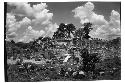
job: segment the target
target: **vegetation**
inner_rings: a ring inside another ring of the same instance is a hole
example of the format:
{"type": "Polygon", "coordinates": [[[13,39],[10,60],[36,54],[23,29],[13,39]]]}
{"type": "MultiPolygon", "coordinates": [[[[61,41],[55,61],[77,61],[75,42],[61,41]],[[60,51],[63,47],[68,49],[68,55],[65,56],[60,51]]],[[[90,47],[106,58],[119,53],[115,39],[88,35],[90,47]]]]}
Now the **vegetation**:
{"type": "Polygon", "coordinates": [[[12,40],[13,41],[6,41],[7,71],[7,77],[9,82],[29,82],[40,81],[57,80],[61,81],[68,80],[114,80],[120,80],[121,78],[121,54],[120,56],[121,50],[120,52],[121,46],[121,40],[122,39],[118,38],[108,41],[95,38],[91,38],[88,33],[93,29],[91,28],[92,24],[90,23],[85,23],[82,28],[76,29],[76,28],[73,24],[69,24],[65,25],[64,23],[60,23],[59,27],[55,33],[54,34],[52,38],[48,37],[40,37],[37,39],[28,43],[18,42],[17,43],[12,40]]]}

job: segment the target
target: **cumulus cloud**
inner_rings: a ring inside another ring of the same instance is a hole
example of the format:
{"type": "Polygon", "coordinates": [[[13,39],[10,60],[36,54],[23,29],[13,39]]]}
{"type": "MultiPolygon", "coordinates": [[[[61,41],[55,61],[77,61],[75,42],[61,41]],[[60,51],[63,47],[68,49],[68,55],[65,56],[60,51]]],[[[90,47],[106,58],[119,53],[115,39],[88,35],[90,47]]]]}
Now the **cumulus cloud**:
{"type": "Polygon", "coordinates": [[[31,20],[26,17],[24,17],[21,21],[17,21],[15,17],[16,16],[11,13],[7,13],[6,24],[6,31],[8,38],[12,38],[13,36],[13,38],[17,36],[17,35],[16,31],[20,28],[24,26],[27,27],[31,22],[31,20]]]}
{"type": "Polygon", "coordinates": [[[47,36],[52,37],[55,31],[57,30],[58,26],[56,23],[54,24],[49,24],[46,28],[47,35],[46,33],[45,36],[47,36]]]}
{"type": "Polygon", "coordinates": [[[15,6],[17,8],[12,11],[12,12],[21,16],[32,16],[33,12],[31,7],[29,6],[31,5],[26,2],[20,2],[22,3],[18,2],[8,2],[8,5],[13,6],[15,6]]]}
{"type": "Polygon", "coordinates": [[[90,2],[88,2],[85,4],[85,8],[86,8],[91,11],[94,9],[94,4],[90,2]]]}
{"type": "Polygon", "coordinates": [[[19,38],[19,41],[26,41],[26,38],[30,39],[29,40],[33,38],[37,38],[39,36],[52,36],[53,32],[55,31],[58,26],[56,23],[54,25],[52,22],[53,13],[49,13],[49,9],[48,11],[46,3],[42,3],[31,6],[30,3],[24,3],[20,2],[22,3],[16,2],[17,3],[13,2],[9,2],[11,3],[8,3],[8,5],[13,6],[15,6],[15,9],[12,10],[11,13],[7,13],[10,15],[7,15],[7,21],[9,21],[12,23],[7,24],[8,29],[9,28],[8,32],[9,31],[13,32],[16,31],[21,28],[25,28],[25,32],[21,32],[25,34],[22,38],[19,38]],[[16,21],[15,15],[21,17],[25,17],[22,20],[18,21],[16,21]],[[10,18],[11,20],[11,21],[9,20],[10,18]]]}
{"type": "Polygon", "coordinates": [[[26,30],[26,32],[25,32],[23,37],[18,40],[20,42],[28,42],[32,40],[33,39],[35,39],[39,37],[40,36],[44,35],[46,33],[42,30],[38,31],[40,30],[34,30],[30,25],[26,30]]]}
{"type": "Polygon", "coordinates": [[[29,26],[24,34],[24,36],[17,41],[22,42],[28,42],[34,40],[32,39],[36,39],[41,36],[45,37],[48,36],[52,37],[52,36],[57,29],[58,27],[59,26],[55,23],[56,24],[49,24],[46,28],[45,26],[46,30],[41,30],[43,29],[39,30],[34,30],[33,27],[29,26]]]}
{"type": "Polygon", "coordinates": [[[23,21],[19,21],[20,25],[27,25],[31,24],[31,20],[29,18],[25,17],[21,20],[23,21]]]}
{"type": "Polygon", "coordinates": [[[94,9],[94,4],[90,2],[87,2],[85,5],[81,6],[78,7],[71,11],[75,13],[74,17],[76,17],[80,18],[82,24],[87,23],[85,22],[90,22],[96,25],[102,25],[107,24],[107,22],[104,17],[103,15],[99,15],[97,14],[93,11],[94,9]]]}
{"type": "Polygon", "coordinates": [[[117,38],[115,37],[120,36],[120,15],[117,11],[113,10],[112,10],[110,18],[110,21],[107,21],[104,17],[103,15],[99,15],[94,12],[94,7],[95,7],[93,3],[89,2],[88,2],[82,6],[80,6],[76,8],[73,10],[71,11],[75,13],[74,17],[76,18],[80,18],[80,23],[83,24],[87,22],[91,22],[93,24],[94,28],[90,33],[91,36],[93,37],[102,38],[100,39],[104,39],[117,38]]]}
{"type": "Polygon", "coordinates": [[[13,38],[14,38],[18,35],[14,32],[13,32],[9,34],[8,33],[7,37],[12,39],[13,38]]]}
{"type": "Polygon", "coordinates": [[[42,30],[38,31],[38,30],[31,29],[33,28],[30,26],[29,26],[26,32],[26,35],[29,35],[37,37],[38,35],[38,37],[44,34],[45,32],[42,30]]]}
{"type": "Polygon", "coordinates": [[[51,23],[52,18],[53,14],[52,13],[48,13],[48,10],[46,9],[45,8],[42,12],[38,13],[36,13],[35,17],[36,18],[32,20],[35,25],[39,24],[44,25],[49,25],[47,24],[51,23]]]}
{"type": "Polygon", "coordinates": [[[20,21],[16,21],[15,15],[14,15],[11,13],[7,13],[6,23],[6,27],[9,32],[11,32],[15,31],[23,26],[27,26],[27,25],[31,24],[31,20],[29,18],[25,17],[20,21]]]}
{"type": "Polygon", "coordinates": [[[9,13],[7,13],[6,24],[7,30],[10,31],[15,31],[17,29],[14,27],[18,26],[16,24],[16,21],[15,16],[9,13]]]}
{"type": "Polygon", "coordinates": [[[35,18],[36,16],[36,14],[40,13],[42,11],[47,7],[46,3],[42,3],[35,5],[34,4],[32,8],[31,5],[27,2],[8,2],[8,5],[17,7],[12,11],[12,12],[18,15],[29,17],[31,17],[35,18]]]}
{"type": "Polygon", "coordinates": [[[90,34],[91,36],[100,38],[110,40],[108,39],[113,39],[120,36],[121,35],[120,24],[120,15],[117,11],[113,10],[112,10],[110,18],[110,22],[109,20],[108,24],[104,25],[98,26],[96,30],[92,31],[90,34]]]}
{"type": "Polygon", "coordinates": [[[29,37],[28,36],[24,36],[17,41],[19,42],[23,42],[27,43],[33,40],[31,39],[28,40],[29,37]]]}
{"type": "Polygon", "coordinates": [[[51,19],[52,19],[53,13],[47,13],[50,11],[46,9],[47,7],[46,3],[42,3],[34,5],[33,6],[32,8],[29,3],[26,3],[12,2],[7,3],[11,6],[15,6],[16,7],[13,11],[12,9],[12,13],[16,14],[14,15],[24,16],[34,20],[34,22],[38,23],[36,22],[42,23],[46,22],[51,19]]]}
{"type": "Polygon", "coordinates": [[[12,24],[16,22],[15,16],[10,13],[7,13],[7,20],[6,18],[7,22],[5,23],[9,24],[12,24]]]}

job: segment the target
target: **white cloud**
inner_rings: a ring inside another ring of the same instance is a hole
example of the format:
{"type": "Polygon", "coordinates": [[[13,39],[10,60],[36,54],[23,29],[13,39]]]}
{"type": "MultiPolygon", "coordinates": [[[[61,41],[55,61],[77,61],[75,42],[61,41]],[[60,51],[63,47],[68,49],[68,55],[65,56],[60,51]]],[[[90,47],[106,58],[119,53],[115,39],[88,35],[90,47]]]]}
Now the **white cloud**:
{"type": "Polygon", "coordinates": [[[37,37],[41,36],[46,33],[42,30],[35,30],[30,26],[29,26],[25,33],[25,35],[30,36],[34,37],[32,36],[37,37]]]}
{"type": "Polygon", "coordinates": [[[86,8],[91,11],[94,9],[94,4],[90,2],[88,2],[85,4],[85,8],[86,8]]]}
{"type": "Polygon", "coordinates": [[[27,27],[31,22],[31,20],[26,17],[21,20],[22,21],[17,21],[15,17],[16,16],[11,13],[7,13],[6,24],[6,33],[8,40],[10,38],[11,39],[16,37],[19,35],[15,32],[20,28],[23,28],[23,26],[27,27]]]}
{"type": "MultiPolygon", "coordinates": [[[[117,11],[113,10],[112,10],[110,18],[110,21],[105,20],[104,16],[103,15],[99,15],[97,14],[93,11],[94,9],[94,4],[90,2],[87,2],[85,5],[81,6],[80,6],[76,8],[71,12],[74,12],[75,13],[74,17],[76,18],[80,18],[80,23],[83,24],[87,22],[90,22],[94,25],[92,26],[96,26],[97,27],[93,29],[90,33],[91,36],[94,37],[105,39],[109,39],[109,36],[116,36],[120,35],[120,15],[117,11]]],[[[114,38],[116,37],[111,37],[114,38]]]]}
{"type": "Polygon", "coordinates": [[[6,20],[7,25],[12,24],[16,22],[15,16],[10,13],[7,13],[7,22],[6,20]]]}
{"type": "Polygon", "coordinates": [[[31,20],[29,18],[25,17],[21,20],[23,21],[19,21],[20,25],[27,25],[31,24],[31,20]]]}
{"type": "Polygon", "coordinates": [[[30,26],[29,25],[28,30],[32,30],[32,27],[30,26]]]}
{"type": "Polygon", "coordinates": [[[18,35],[14,32],[13,32],[9,34],[8,33],[7,38],[10,38],[11,39],[16,37],[18,35]]]}
{"type": "Polygon", "coordinates": [[[22,3],[16,2],[9,2],[8,4],[12,6],[16,6],[16,7],[12,12],[17,15],[22,16],[29,17],[27,18],[33,19],[38,22],[39,20],[41,23],[47,20],[52,19],[53,14],[52,13],[48,13],[49,10],[46,9],[47,7],[46,3],[42,3],[34,5],[33,6],[32,8],[29,3],[25,3],[21,2],[22,3]]]}
{"type": "Polygon", "coordinates": [[[26,32],[25,32],[23,37],[18,40],[20,42],[28,42],[34,39],[36,39],[41,36],[46,37],[44,36],[48,36],[52,37],[53,33],[57,30],[58,26],[56,23],[54,24],[49,24],[46,28],[45,26],[45,30],[41,29],[42,30],[34,30],[32,26],[29,26],[26,30],[26,32]]]}
{"type": "Polygon", "coordinates": [[[15,16],[13,14],[7,13],[6,24],[7,29],[6,27],[7,31],[15,31],[17,29],[14,27],[17,27],[16,22],[15,16]]]}
{"type": "Polygon", "coordinates": [[[55,24],[52,23],[52,19],[53,13],[49,13],[49,9],[48,11],[46,3],[42,3],[34,5],[31,7],[32,6],[28,3],[21,3],[23,2],[19,3],[12,2],[8,3],[8,5],[12,6],[16,6],[14,7],[16,8],[11,11],[11,15],[13,15],[13,16],[8,17],[12,19],[12,20],[10,24],[6,24],[10,26],[10,25],[13,26],[8,28],[10,29],[9,32],[11,29],[12,33],[13,31],[17,31],[19,28],[23,28],[27,29],[23,32],[21,32],[26,34],[22,37],[21,37],[19,41],[24,41],[28,40],[26,38],[30,39],[39,37],[40,36],[52,36],[53,32],[55,31],[58,26],[55,22],[55,24]],[[20,21],[17,22],[14,15],[16,15],[21,17],[23,16],[24,18],[20,21]],[[17,25],[19,26],[16,26],[17,25]]]}
{"type": "Polygon", "coordinates": [[[74,12],[75,13],[74,17],[76,17],[80,18],[81,22],[81,24],[83,24],[87,22],[90,22],[94,24],[95,25],[103,25],[107,23],[107,22],[104,17],[103,15],[99,15],[97,14],[93,11],[94,9],[94,4],[90,2],[88,2],[84,5],[76,8],[71,12],[74,12]]]}
{"type": "Polygon", "coordinates": [[[11,32],[16,31],[18,31],[16,30],[22,27],[22,26],[26,26],[30,24],[31,24],[31,20],[29,18],[25,17],[20,21],[16,21],[15,15],[14,15],[11,13],[7,13],[6,24],[7,31],[11,32]]]}
{"type": "Polygon", "coordinates": [[[14,12],[12,13],[18,14],[24,16],[28,16],[29,17],[33,15],[33,11],[31,7],[29,6],[31,5],[26,2],[20,2],[22,3],[18,2],[8,2],[8,5],[12,6],[16,6],[16,9],[12,11],[14,12]]]}
{"type": "Polygon", "coordinates": [[[114,38],[113,39],[121,35],[120,26],[120,15],[117,11],[113,10],[112,10],[110,18],[110,21],[105,25],[98,26],[96,30],[91,32],[90,34],[92,37],[96,37],[104,39],[108,39],[107,40],[114,38]]]}
{"type": "Polygon", "coordinates": [[[36,39],[40,36],[44,35],[46,33],[42,30],[38,31],[40,30],[34,30],[30,25],[26,30],[26,32],[25,32],[23,37],[18,40],[20,42],[28,42],[33,39],[36,39]]]}
{"type": "Polygon", "coordinates": [[[46,3],[40,3],[42,4],[33,5],[33,8],[34,12],[40,12],[46,8],[47,7],[46,3]]]}
{"type": "Polygon", "coordinates": [[[45,36],[50,36],[51,38],[56,30],[57,30],[58,26],[56,23],[54,24],[49,24],[46,28],[46,32],[45,36]]]}
{"type": "Polygon", "coordinates": [[[23,42],[27,43],[28,42],[33,40],[31,39],[28,40],[28,36],[24,36],[17,41],[19,42],[23,42]]]}
{"type": "Polygon", "coordinates": [[[16,6],[16,8],[12,10],[11,14],[12,13],[15,15],[19,16],[23,16],[26,18],[22,18],[24,19],[19,23],[23,24],[27,23],[25,24],[30,24],[30,23],[35,26],[35,25],[39,25],[39,26],[43,25],[47,25],[52,24],[51,20],[52,20],[53,13],[49,13],[49,10],[45,8],[47,8],[47,7],[46,3],[42,3],[34,5],[31,7],[29,3],[27,3],[19,2],[21,3],[17,2],[9,2],[11,3],[7,3],[11,6],[16,6]]]}
{"type": "Polygon", "coordinates": [[[39,24],[44,25],[46,25],[50,23],[52,19],[53,14],[52,13],[48,13],[48,11],[49,10],[45,9],[44,10],[38,13],[36,13],[35,17],[36,18],[32,20],[35,25],[39,24]]]}
{"type": "Polygon", "coordinates": [[[89,22],[91,22],[95,25],[103,25],[107,24],[107,22],[104,17],[103,15],[98,15],[93,12],[92,16],[90,20],[92,20],[89,22]]]}

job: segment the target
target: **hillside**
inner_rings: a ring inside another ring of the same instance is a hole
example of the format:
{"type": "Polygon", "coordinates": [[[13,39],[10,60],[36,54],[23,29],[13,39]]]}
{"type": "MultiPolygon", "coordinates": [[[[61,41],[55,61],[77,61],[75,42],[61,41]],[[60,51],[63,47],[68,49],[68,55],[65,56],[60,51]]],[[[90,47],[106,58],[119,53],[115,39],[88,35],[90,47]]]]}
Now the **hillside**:
{"type": "MultiPolygon", "coordinates": [[[[115,39],[109,41],[96,38],[92,38],[90,39],[89,33],[85,31],[87,29],[74,30],[76,29],[69,29],[76,32],[73,38],[69,35],[74,33],[70,32],[68,33],[64,31],[59,27],[57,31],[53,36],[53,38],[47,37],[40,37],[37,39],[28,43],[10,41],[6,41],[5,51],[7,58],[7,75],[8,81],[12,82],[23,81],[32,81],[32,82],[36,81],[57,80],[120,80],[121,78],[121,38],[119,37],[115,39]],[[83,34],[82,30],[83,31],[85,32],[83,34]]],[[[73,24],[69,26],[73,27],[73,24]]]]}

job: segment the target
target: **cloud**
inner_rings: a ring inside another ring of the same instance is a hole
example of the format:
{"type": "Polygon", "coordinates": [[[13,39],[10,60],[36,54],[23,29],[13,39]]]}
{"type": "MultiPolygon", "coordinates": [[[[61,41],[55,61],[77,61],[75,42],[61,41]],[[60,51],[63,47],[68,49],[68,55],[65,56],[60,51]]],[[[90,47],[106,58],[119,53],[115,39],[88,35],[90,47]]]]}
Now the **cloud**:
{"type": "Polygon", "coordinates": [[[85,4],[85,8],[86,8],[91,11],[94,9],[94,4],[90,2],[88,2],[85,4]]]}
{"type": "Polygon", "coordinates": [[[18,35],[14,32],[13,32],[9,34],[8,33],[7,38],[11,38],[11,39],[16,37],[18,35]]]}
{"type": "Polygon", "coordinates": [[[96,25],[102,25],[107,24],[107,22],[104,17],[103,15],[100,15],[96,14],[93,10],[94,10],[94,4],[90,2],[87,2],[85,5],[81,6],[78,7],[71,11],[75,13],[74,17],[80,18],[81,22],[81,24],[83,24],[87,22],[90,22],[96,25]]]}
{"type": "Polygon", "coordinates": [[[46,28],[47,35],[46,33],[45,36],[47,36],[52,37],[55,31],[56,33],[58,27],[59,27],[56,23],[54,24],[49,24],[46,28]]]}
{"type": "Polygon", "coordinates": [[[89,34],[93,37],[96,37],[109,40],[109,39],[113,39],[120,36],[121,35],[120,24],[120,15],[117,11],[113,10],[112,10],[110,18],[110,21],[105,25],[98,26],[96,30],[93,31],[89,34]]]}
{"type": "Polygon", "coordinates": [[[30,25],[26,30],[26,32],[25,32],[23,37],[18,40],[20,42],[28,42],[34,39],[36,39],[40,36],[44,35],[46,33],[42,30],[38,31],[40,30],[34,30],[30,25]]]}
{"type": "Polygon", "coordinates": [[[15,31],[17,29],[14,27],[19,27],[16,25],[16,21],[15,16],[9,13],[7,13],[6,23],[6,27],[7,31],[15,31]]]}
{"type": "Polygon", "coordinates": [[[97,14],[93,11],[95,6],[94,5],[93,3],[89,2],[88,2],[82,6],[80,6],[76,8],[73,10],[71,11],[75,13],[74,16],[75,18],[79,18],[80,19],[80,23],[83,24],[87,22],[91,22],[92,23],[94,28],[90,33],[91,36],[93,37],[102,38],[100,39],[105,39],[114,38],[119,35],[120,37],[120,15],[117,11],[113,10],[112,10],[110,18],[110,21],[107,21],[104,17],[103,15],[99,15],[97,14]]]}
{"type": "Polygon", "coordinates": [[[33,12],[32,8],[29,6],[31,5],[26,2],[20,2],[22,3],[18,2],[8,2],[8,5],[17,7],[12,11],[12,12],[16,14],[19,14],[21,16],[28,16],[28,17],[32,16],[33,12]]]}
{"type": "Polygon", "coordinates": [[[8,40],[11,39],[15,38],[17,35],[17,33],[15,32],[20,26],[16,21],[15,16],[13,14],[7,13],[6,24],[6,37],[8,40]]]}
{"type": "Polygon", "coordinates": [[[10,24],[6,24],[9,25],[9,26],[13,24],[13,26],[8,28],[11,30],[8,30],[12,32],[14,31],[18,31],[20,27],[21,28],[25,28],[25,31],[21,33],[23,33],[26,34],[22,37],[17,39],[20,39],[17,41],[22,41],[22,40],[26,41],[26,38],[31,39],[34,37],[35,38],[37,38],[39,36],[52,36],[53,32],[55,31],[58,26],[56,23],[52,23],[52,21],[53,13],[49,13],[49,9],[48,11],[46,3],[42,3],[31,6],[30,3],[21,3],[23,2],[19,3],[12,2],[8,3],[8,5],[13,6],[15,6],[15,9],[12,10],[10,14],[9,12],[9,15],[13,16],[11,17],[12,21],[10,24]],[[23,19],[17,22],[15,16],[15,15],[20,17],[24,17],[23,19]],[[18,28],[17,26],[18,24],[18,28]]]}
{"type": "Polygon", "coordinates": [[[46,28],[45,26],[46,30],[41,30],[43,29],[39,30],[34,30],[33,27],[29,26],[24,34],[24,36],[17,41],[20,42],[28,42],[34,40],[32,39],[36,39],[41,36],[45,37],[48,36],[52,37],[52,36],[57,29],[58,27],[59,26],[55,23],[56,24],[49,24],[46,28]]]}
{"type": "Polygon", "coordinates": [[[10,13],[7,13],[7,22],[5,23],[10,24],[12,24],[16,22],[15,16],[10,13]]]}
{"type": "Polygon", "coordinates": [[[11,11],[13,12],[11,13],[17,14],[15,15],[23,16],[27,17],[31,19],[31,18],[34,19],[41,19],[47,17],[47,19],[50,15],[50,19],[53,15],[52,13],[48,13],[49,10],[46,9],[47,7],[46,3],[42,3],[34,5],[31,7],[29,3],[25,3],[21,2],[22,3],[18,2],[9,2],[8,5],[17,7],[11,11]]]}
{"type": "Polygon", "coordinates": [[[6,27],[9,32],[18,31],[16,30],[22,27],[22,26],[26,26],[30,24],[31,24],[31,20],[29,18],[25,17],[20,21],[16,21],[15,15],[14,15],[11,13],[7,13],[6,23],[6,27]]]}
{"type": "Polygon", "coordinates": [[[31,24],[31,20],[29,18],[25,17],[21,20],[23,21],[19,21],[20,25],[27,25],[31,24]]]}
{"type": "Polygon", "coordinates": [[[45,24],[45,25],[50,23],[50,20],[52,20],[53,13],[49,13],[49,10],[45,8],[47,8],[47,7],[46,3],[42,3],[34,5],[31,7],[29,3],[23,3],[15,2],[17,3],[13,2],[9,2],[11,3],[7,3],[11,6],[16,6],[16,7],[13,11],[12,9],[12,13],[16,14],[14,15],[24,16],[29,18],[32,19],[33,23],[37,25],[38,24],[45,24]]]}
{"type": "Polygon", "coordinates": [[[28,40],[28,36],[24,36],[17,41],[19,42],[23,42],[27,43],[28,42],[33,40],[31,39],[28,40]]]}
{"type": "Polygon", "coordinates": [[[21,21],[17,21],[15,17],[16,16],[11,13],[7,13],[6,24],[6,33],[8,40],[10,38],[11,39],[16,37],[19,35],[15,32],[20,28],[27,27],[31,22],[31,20],[26,17],[24,17],[21,21]]]}
{"type": "Polygon", "coordinates": [[[48,11],[49,10],[45,9],[44,10],[38,13],[36,13],[35,17],[36,18],[32,20],[35,25],[39,24],[43,25],[47,25],[47,24],[51,23],[52,18],[53,14],[52,13],[48,13],[48,11]]]}
{"type": "Polygon", "coordinates": [[[36,16],[36,14],[40,13],[42,11],[47,7],[46,3],[42,3],[35,5],[34,4],[32,8],[31,5],[27,2],[8,2],[8,5],[17,7],[12,11],[12,12],[18,15],[18,14],[22,16],[31,17],[35,18],[36,16]]]}
{"type": "Polygon", "coordinates": [[[39,31],[37,30],[32,29],[32,27],[30,25],[26,31],[26,35],[38,37],[43,35],[44,34],[46,33],[42,30],[39,31]]]}

